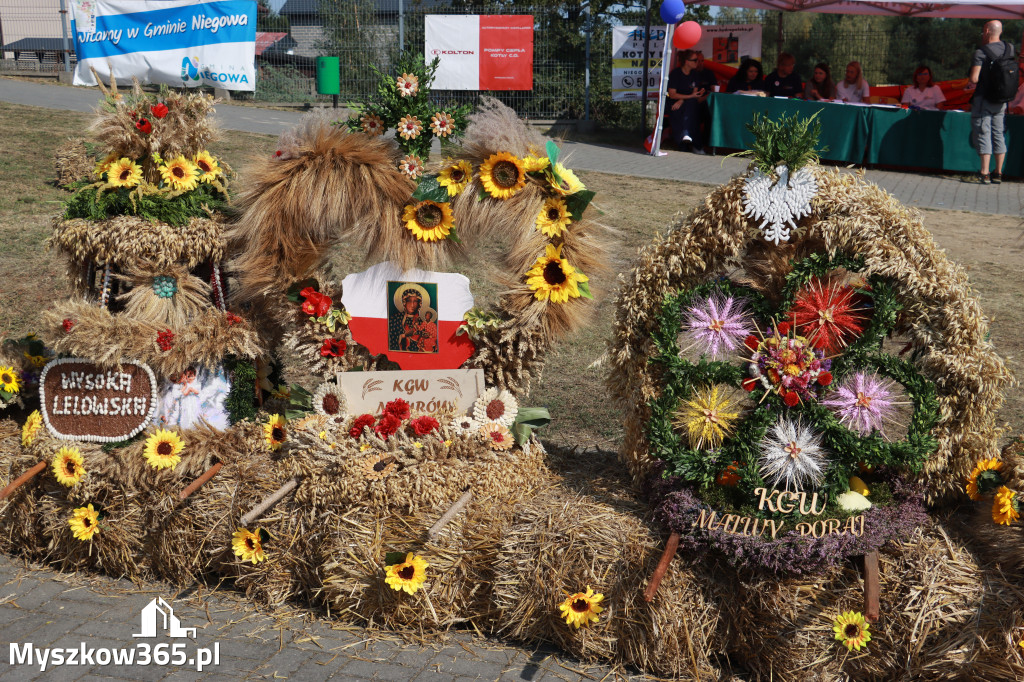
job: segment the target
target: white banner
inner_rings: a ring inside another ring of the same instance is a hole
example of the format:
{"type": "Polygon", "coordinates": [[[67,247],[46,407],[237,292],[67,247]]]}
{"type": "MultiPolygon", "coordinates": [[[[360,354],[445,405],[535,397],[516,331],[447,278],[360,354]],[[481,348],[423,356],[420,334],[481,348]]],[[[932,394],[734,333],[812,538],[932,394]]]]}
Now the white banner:
{"type": "Polygon", "coordinates": [[[162,83],[179,87],[211,86],[231,90],[251,91],[255,89],[256,1],[250,0],[72,0],[72,29],[78,61],[74,76],[74,85],[97,85],[91,68],[106,82],[112,75],[120,81],[136,77],[143,83],[162,83]]]}
{"type": "MultiPolygon", "coordinates": [[[[752,25],[712,25],[702,26],[702,32],[701,39],[693,49],[703,52],[705,59],[721,64],[738,67],[743,60],[749,58],[761,60],[762,38],[762,26],[758,24],[752,25]]],[[[765,69],[766,73],[772,69],[765,69]]]]}
{"type": "Polygon", "coordinates": [[[612,28],[612,101],[639,101],[642,96],[644,64],[645,58],[648,64],[648,100],[658,100],[660,92],[662,55],[667,34],[665,27],[651,27],[650,42],[645,46],[644,26],[621,26],[612,28]]]}
{"type": "Polygon", "coordinates": [[[437,56],[439,64],[432,87],[438,90],[533,90],[533,68],[534,20],[532,15],[426,15],[424,27],[425,57],[429,61],[437,56]]]}

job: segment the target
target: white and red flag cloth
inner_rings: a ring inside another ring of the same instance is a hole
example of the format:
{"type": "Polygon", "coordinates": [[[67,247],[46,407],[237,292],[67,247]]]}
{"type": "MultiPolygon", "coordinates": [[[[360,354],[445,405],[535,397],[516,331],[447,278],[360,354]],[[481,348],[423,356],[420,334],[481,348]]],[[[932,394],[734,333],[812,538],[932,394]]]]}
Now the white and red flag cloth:
{"type": "Polygon", "coordinates": [[[440,62],[431,88],[437,90],[533,90],[534,17],[530,15],[426,15],[425,20],[425,54],[428,61],[437,56],[440,62]]]}

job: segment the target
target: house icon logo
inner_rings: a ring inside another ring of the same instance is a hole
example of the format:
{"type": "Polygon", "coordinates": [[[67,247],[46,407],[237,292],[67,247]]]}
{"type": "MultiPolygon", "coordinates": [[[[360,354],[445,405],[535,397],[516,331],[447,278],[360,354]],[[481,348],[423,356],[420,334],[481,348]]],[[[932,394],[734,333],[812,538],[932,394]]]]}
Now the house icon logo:
{"type": "Polygon", "coordinates": [[[156,637],[160,627],[167,632],[168,636],[173,638],[184,637],[195,637],[196,628],[182,628],[179,620],[173,613],[173,609],[161,596],[151,600],[147,606],[141,611],[141,632],[132,636],[136,638],[149,638],[156,637]]]}

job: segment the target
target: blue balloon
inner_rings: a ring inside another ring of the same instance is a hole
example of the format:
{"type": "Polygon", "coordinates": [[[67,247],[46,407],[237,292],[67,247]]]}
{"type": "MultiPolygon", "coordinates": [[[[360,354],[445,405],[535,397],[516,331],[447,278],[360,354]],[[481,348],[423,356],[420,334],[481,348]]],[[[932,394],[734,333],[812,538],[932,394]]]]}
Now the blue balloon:
{"type": "Polygon", "coordinates": [[[684,1],[680,0],[665,0],[662,4],[660,10],[660,16],[666,24],[676,24],[681,20],[685,11],[684,1]]]}

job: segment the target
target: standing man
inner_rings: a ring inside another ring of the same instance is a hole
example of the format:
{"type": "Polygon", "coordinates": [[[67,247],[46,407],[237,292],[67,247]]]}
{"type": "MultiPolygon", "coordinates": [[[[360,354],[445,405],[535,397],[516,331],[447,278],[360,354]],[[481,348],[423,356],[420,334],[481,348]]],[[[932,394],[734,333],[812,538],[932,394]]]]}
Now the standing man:
{"type": "Polygon", "coordinates": [[[980,172],[976,182],[982,184],[1001,183],[1001,174],[1006,152],[1005,128],[1006,100],[993,93],[993,85],[1000,75],[993,70],[1000,68],[1000,59],[1014,56],[1013,46],[1001,41],[1002,26],[1000,20],[986,22],[982,34],[982,47],[974,51],[967,89],[974,89],[971,105],[971,141],[980,158],[980,172]],[[995,169],[990,173],[990,163],[992,154],[995,158],[995,169]]]}

